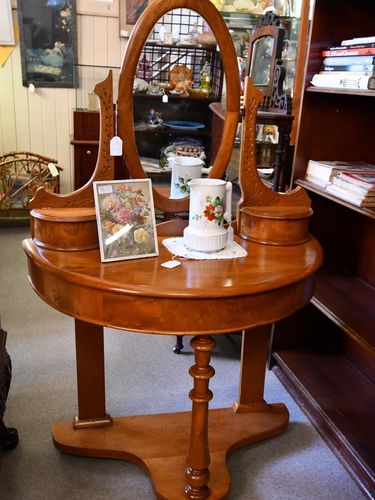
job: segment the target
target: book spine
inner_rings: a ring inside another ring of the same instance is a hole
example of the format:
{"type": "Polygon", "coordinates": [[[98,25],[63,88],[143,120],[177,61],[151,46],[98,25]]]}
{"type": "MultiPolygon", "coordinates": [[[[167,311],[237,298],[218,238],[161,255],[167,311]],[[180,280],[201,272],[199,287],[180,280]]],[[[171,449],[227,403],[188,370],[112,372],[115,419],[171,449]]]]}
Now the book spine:
{"type": "Polygon", "coordinates": [[[327,73],[323,74],[315,74],[312,79],[311,82],[313,86],[322,87],[338,88],[361,89],[368,89],[368,85],[370,76],[350,76],[346,77],[341,75],[327,73]]]}
{"type": "Polygon", "coordinates": [[[370,48],[375,47],[375,42],[368,42],[370,43],[365,43],[349,44],[345,46],[331,46],[326,50],[340,50],[353,49],[366,48],[370,48]]]}
{"type": "Polygon", "coordinates": [[[335,66],[325,65],[322,66],[322,70],[327,71],[373,71],[375,67],[375,65],[373,64],[350,64],[348,65],[339,65],[335,66]]]}
{"type": "Polygon", "coordinates": [[[367,189],[361,186],[348,181],[343,178],[336,176],[332,178],[332,184],[335,185],[339,186],[351,192],[356,193],[360,195],[366,196],[369,192],[369,189],[367,189]]]}
{"type": "Polygon", "coordinates": [[[375,55],[375,48],[360,48],[356,49],[352,48],[354,49],[347,49],[327,50],[323,50],[322,53],[323,57],[338,56],[348,56],[369,55],[375,55]]]}
{"type": "MultiPolygon", "coordinates": [[[[338,172],[337,174],[337,178],[343,182],[346,182],[356,186],[356,187],[369,190],[374,190],[375,188],[375,184],[367,182],[352,176],[346,172],[338,172]]],[[[375,167],[374,170],[375,172],[375,167]]]]}
{"type": "Polygon", "coordinates": [[[375,64],[375,56],[367,56],[343,56],[341,57],[337,56],[327,57],[323,59],[323,64],[329,66],[349,65],[354,64],[375,64]]]}
{"type": "Polygon", "coordinates": [[[357,37],[350,39],[343,40],[341,43],[342,46],[344,46],[357,43],[368,43],[375,42],[375,36],[369,36],[367,37],[357,37]]]}

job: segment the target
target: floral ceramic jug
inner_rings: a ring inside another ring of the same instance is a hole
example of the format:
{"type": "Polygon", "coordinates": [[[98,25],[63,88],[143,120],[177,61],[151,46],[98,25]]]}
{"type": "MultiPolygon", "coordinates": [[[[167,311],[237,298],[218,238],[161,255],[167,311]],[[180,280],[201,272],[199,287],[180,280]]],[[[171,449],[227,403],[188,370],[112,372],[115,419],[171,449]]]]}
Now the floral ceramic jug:
{"type": "Polygon", "coordinates": [[[224,221],[231,223],[232,183],[217,179],[205,178],[203,179],[194,179],[189,182],[190,192],[189,225],[184,231],[184,243],[186,247],[192,250],[204,252],[211,252],[220,250],[226,247],[228,239],[228,229],[224,227],[224,221]]]}
{"type": "Polygon", "coordinates": [[[180,157],[176,156],[169,161],[171,169],[171,183],[170,198],[175,199],[180,199],[189,196],[190,190],[189,183],[192,179],[201,178],[203,162],[201,159],[193,157],[180,157]]]}

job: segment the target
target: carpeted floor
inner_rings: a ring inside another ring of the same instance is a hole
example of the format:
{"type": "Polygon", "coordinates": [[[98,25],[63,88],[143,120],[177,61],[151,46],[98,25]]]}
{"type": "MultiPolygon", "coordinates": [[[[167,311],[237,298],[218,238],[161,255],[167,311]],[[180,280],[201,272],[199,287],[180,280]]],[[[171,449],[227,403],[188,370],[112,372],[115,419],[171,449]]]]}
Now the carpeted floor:
{"type": "MultiPolygon", "coordinates": [[[[16,450],[1,454],[0,483],[0,499],[5,500],[100,500],[114,499],[139,500],[155,498],[151,484],[145,473],[133,464],[110,460],[75,457],[61,454],[53,445],[50,434],[50,427],[53,422],[71,419],[77,412],[73,320],[47,306],[35,293],[28,282],[26,259],[20,245],[23,238],[28,237],[28,227],[0,228],[0,310],[2,327],[8,332],[7,347],[13,362],[13,378],[5,418],[6,424],[19,428],[20,442],[16,450]]],[[[233,481],[229,499],[274,500],[359,500],[364,498],[353,481],[273,374],[267,371],[265,399],[269,402],[284,402],[290,410],[290,424],[286,432],[275,438],[238,450],[228,459],[233,481]]],[[[191,388],[192,380],[187,372],[193,361],[191,348],[186,337],[184,355],[175,355],[172,351],[175,337],[130,334],[114,330],[105,330],[107,410],[114,416],[184,410],[191,408],[187,393],[191,388]]],[[[217,346],[211,364],[217,372],[209,384],[215,394],[210,407],[230,406],[236,398],[239,372],[240,340],[238,336],[216,336],[217,346]]]]}

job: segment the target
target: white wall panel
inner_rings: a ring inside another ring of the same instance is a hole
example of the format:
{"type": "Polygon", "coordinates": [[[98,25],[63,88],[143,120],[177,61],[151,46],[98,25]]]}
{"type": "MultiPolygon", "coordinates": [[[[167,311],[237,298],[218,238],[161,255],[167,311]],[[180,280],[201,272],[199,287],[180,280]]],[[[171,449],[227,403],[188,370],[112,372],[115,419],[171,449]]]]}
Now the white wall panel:
{"type": "Polygon", "coordinates": [[[94,65],[95,63],[95,46],[94,42],[96,34],[94,32],[94,16],[81,16],[81,33],[79,34],[81,46],[80,55],[81,58],[78,61],[79,64],[94,65]]]}
{"type": "Polygon", "coordinates": [[[12,57],[10,57],[4,65],[4,66],[0,68],[0,116],[1,124],[0,122],[2,141],[2,145],[3,153],[13,150],[16,146],[16,129],[15,122],[14,101],[13,78],[12,57]]]}
{"type": "Polygon", "coordinates": [[[97,66],[108,66],[108,29],[107,18],[101,17],[93,17],[94,31],[94,36],[93,40],[94,52],[94,64],[97,66]]]}
{"type": "Polygon", "coordinates": [[[118,18],[108,18],[107,42],[108,50],[108,57],[107,62],[108,66],[120,66],[121,60],[122,51],[120,37],[118,36],[119,32],[119,22],[118,18]]]}
{"type": "Polygon", "coordinates": [[[14,100],[16,135],[16,144],[14,149],[18,151],[31,151],[30,140],[29,114],[28,93],[28,89],[22,85],[22,78],[21,61],[20,48],[18,44],[12,55],[13,80],[14,100]]]}
{"type": "Polygon", "coordinates": [[[70,105],[70,89],[58,89],[58,95],[56,95],[56,102],[55,106],[56,112],[56,125],[57,147],[57,152],[56,156],[58,159],[59,165],[63,168],[63,172],[60,175],[60,186],[61,192],[70,192],[73,188],[71,164],[72,165],[70,152],[71,148],[70,143],[71,138],[70,123],[71,108],[70,105]]]}
{"type": "Polygon", "coordinates": [[[43,111],[42,100],[45,89],[37,89],[34,93],[28,92],[29,110],[29,115],[30,137],[30,147],[32,152],[43,154],[44,152],[44,138],[43,131],[44,133],[43,120],[43,111]]]}

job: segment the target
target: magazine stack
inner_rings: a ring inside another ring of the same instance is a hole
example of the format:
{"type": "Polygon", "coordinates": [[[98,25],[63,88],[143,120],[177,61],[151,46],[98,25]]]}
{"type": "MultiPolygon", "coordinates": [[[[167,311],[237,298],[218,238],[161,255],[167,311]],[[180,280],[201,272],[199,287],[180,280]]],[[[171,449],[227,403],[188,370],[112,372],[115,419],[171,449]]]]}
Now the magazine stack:
{"type": "Polygon", "coordinates": [[[326,191],[341,199],[348,201],[353,204],[360,207],[375,207],[375,165],[372,171],[355,173],[342,171],[337,173],[333,178],[331,183],[326,187],[326,191]]]}

